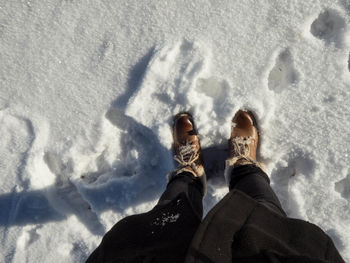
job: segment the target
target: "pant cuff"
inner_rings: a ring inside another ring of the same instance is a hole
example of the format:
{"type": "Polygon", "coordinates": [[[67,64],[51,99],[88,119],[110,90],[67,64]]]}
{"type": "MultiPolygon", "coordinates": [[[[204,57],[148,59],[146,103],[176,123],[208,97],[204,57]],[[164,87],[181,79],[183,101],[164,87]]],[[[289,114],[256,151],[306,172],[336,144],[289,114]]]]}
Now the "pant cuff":
{"type": "Polygon", "coordinates": [[[181,175],[186,175],[186,173],[189,173],[200,180],[202,184],[203,190],[202,188],[203,196],[206,194],[207,190],[207,184],[206,175],[203,167],[202,166],[200,167],[195,169],[195,171],[192,169],[185,167],[178,169],[176,169],[172,171],[167,174],[167,181],[170,182],[174,178],[181,175]]]}
{"type": "Polygon", "coordinates": [[[230,180],[228,185],[229,187],[229,189],[233,189],[234,187],[242,178],[251,174],[255,174],[262,177],[268,184],[270,184],[270,180],[267,174],[259,167],[252,164],[248,164],[246,165],[238,166],[233,168],[231,171],[231,173],[229,179],[230,180]]]}
{"type": "Polygon", "coordinates": [[[250,162],[248,161],[238,165],[235,163],[237,163],[237,159],[235,158],[232,159],[227,159],[225,162],[225,166],[224,175],[227,186],[230,186],[231,178],[234,169],[240,167],[245,166],[256,167],[263,172],[266,176],[268,180],[269,183],[270,181],[266,173],[266,168],[264,164],[263,163],[255,162],[250,162]]]}

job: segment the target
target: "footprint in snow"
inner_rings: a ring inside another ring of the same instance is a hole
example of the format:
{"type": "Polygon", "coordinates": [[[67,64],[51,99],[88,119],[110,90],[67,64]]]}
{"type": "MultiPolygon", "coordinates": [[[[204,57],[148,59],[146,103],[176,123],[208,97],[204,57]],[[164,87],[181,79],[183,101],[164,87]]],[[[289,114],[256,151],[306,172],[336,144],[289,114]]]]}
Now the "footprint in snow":
{"type": "Polygon", "coordinates": [[[342,197],[347,200],[350,201],[350,174],[348,174],[347,177],[346,177],[339,181],[335,183],[335,191],[336,191],[341,194],[342,197]]]}
{"type": "Polygon", "coordinates": [[[56,175],[56,181],[52,193],[51,204],[59,211],[63,214],[68,214],[72,213],[76,215],[81,222],[94,234],[98,234],[99,235],[105,232],[104,226],[99,222],[97,215],[93,210],[92,212],[90,205],[84,198],[77,187],[70,179],[68,175],[71,171],[70,165],[62,162],[60,156],[52,152],[46,152],[43,157],[44,161],[52,173],[56,175]]]}
{"type": "Polygon", "coordinates": [[[313,22],[310,27],[310,31],[313,36],[324,41],[326,44],[335,43],[336,47],[340,47],[342,45],[344,32],[345,32],[345,21],[337,11],[330,9],[326,9],[325,11],[321,12],[317,18],[313,22]]]}
{"type": "Polygon", "coordinates": [[[141,81],[138,87],[129,102],[125,111],[126,115],[138,120],[143,125],[156,131],[162,125],[168,121],[169,117],[181,110],[188,110],[192,105],[192,97],[195,90],[195,83],[203,74],[206,70],[208,63],[208,50],[200,43],[184,40],[172,45],[166,46],[154,53],[146,68],[141,81]],[[157,115],[154,110],[155,106],[157,107],[157,115]]]}
{"type": "Polygon", "coordinates": [[[277,164],[276,168],[271,172],[271,178],[276,186],[275,190],[281,202],[282,206],[285,210],[288,215],[299,217],[302,216],[302,212],[300,199],[305,197],[299,198],[299,202],[296,200],[294,191],[298,188],[294,185],[299,181],[307,181],[312,177],[315,172],[316,164],[311,154],[302,150],[302,149],[297,148],[293,150],[287,155],[281,159],[286,161],[286,163],[277,164]]]}
{"type": "Polygon", "coordinates": [[[91,63],[92,68],[95,68],[113,53],[114,47],[113,43],[110,41],[105,39],[99,46],[92,58],[91,63]]]}
{"type": "Polygon", "coordinates": [[[282,51],[276,59],[275,65],[274,66],[271,70],[268,77],[268,88],[273,91],[279,93],[280,93],[289,86],[298,82],[298,74],[294,68],[293,63],[293,61],[291,53],[288,48],[287,50],[282,51]]]}

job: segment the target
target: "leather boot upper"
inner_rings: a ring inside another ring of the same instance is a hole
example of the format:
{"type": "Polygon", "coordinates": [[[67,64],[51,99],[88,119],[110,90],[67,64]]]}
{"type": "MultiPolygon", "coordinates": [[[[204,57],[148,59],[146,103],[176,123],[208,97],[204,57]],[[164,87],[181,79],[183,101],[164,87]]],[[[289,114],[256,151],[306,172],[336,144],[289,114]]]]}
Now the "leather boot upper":
{"type": "MultiPolygon", "coordinates": [[[[232,124],[231,135],[229,141],[229,158],[233,158],[237,155],[234,143],[239,138],[241,138],[243,143],[245,143],[244,147],[250,149],[241,149],[248,153],[248,157],[254,161],[256,161],[256,155],[258,144],[258,131],[255,120],[254,116],[250,113],[242,110],[239,110],[235,115],[232,120],[232,124]]],[[[242,147],[242,145],[239,146],[242,147]]]]}

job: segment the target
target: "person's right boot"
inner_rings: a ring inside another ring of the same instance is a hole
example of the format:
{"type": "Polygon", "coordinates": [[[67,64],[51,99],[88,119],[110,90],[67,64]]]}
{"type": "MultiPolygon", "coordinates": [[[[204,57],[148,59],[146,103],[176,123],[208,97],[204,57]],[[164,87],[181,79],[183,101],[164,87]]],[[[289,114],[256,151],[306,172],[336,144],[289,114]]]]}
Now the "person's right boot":
{"type": "Polygon", "coordinates": [[[203,165],[203,161],[199,139],[197,130],[196,130],[192,116],[188,113],[184,112],[181,112],[174,117],[173,130],[173,140],[174,158],[178,165],[176,169],[169,174],[168,179],[170,180],[171,177],[187,172],[193,174],[194,177],[198,177],[201,181],[203,185],[203,193],[207,192],[206,191],[206,177],[203,165]]]}
{"type": "Polygon", "coordinates": [[[233,168],[238,166],[250,164],[259,167],[263,170],[265,170],[264,164],[257,161],[257,152],[259,140],[259,134],[255,117],[252,113],[247,111],[239,110],[235,115],[232,120],[231,136],[228,142],[229,148],[229,152],[225,167],[225,176],[227,183],[233,168]]]}

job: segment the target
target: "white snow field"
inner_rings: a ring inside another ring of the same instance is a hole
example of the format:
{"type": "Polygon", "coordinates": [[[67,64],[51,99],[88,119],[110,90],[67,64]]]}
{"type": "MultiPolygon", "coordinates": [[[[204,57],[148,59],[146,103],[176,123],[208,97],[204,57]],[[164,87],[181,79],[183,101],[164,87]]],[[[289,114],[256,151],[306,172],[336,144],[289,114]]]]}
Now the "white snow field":
{"type": "Polygon", "coordinates": [[[0,258],[0,262],[84,262],[100,242],[102,237],[117,221],[126,216],[147,211],[153,207],[166,185],[166,175],[173,167],[171,125],[173,115],[183,110],[193,113],[200,134],[208,178],[208,191],[204,202],[206,212],[228,192],[222,171],[226,154],[232,116],[239,108],[252,109],[257,115],[262,136],[260,156],[267,166],[273,187],[290,217],[299,218],[315,223],[331,236],[345,260],[350,262],[350,75],[348,62],[350,47],[350,2],[345,0],[232,1],[228,0],[155,1],[89,0],[0,0],[0,258]]]}

